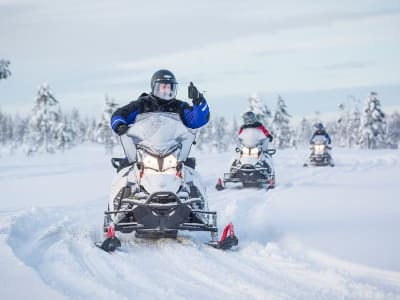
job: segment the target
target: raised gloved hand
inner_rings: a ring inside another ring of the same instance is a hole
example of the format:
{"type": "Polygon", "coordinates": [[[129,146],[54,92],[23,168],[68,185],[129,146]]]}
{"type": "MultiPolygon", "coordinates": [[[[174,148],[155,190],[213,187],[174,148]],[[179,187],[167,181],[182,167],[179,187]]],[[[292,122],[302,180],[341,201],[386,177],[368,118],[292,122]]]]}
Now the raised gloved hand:
{"type": "Polygon", "coordinates": [[[126,133],[129,129],[129,126],[125,124],[120,124],[122,125],[118,125],[116,129],[117,134],[121,136],[122,135],[126,133]]]}
{"type": "Polygon", "coordinates": [[[274,136],[271,135],[267,136],[269,140],[269,142],[272,142],[273,138],[273,137],[274,136]]]}
{"type": "Polygon", "coordinates": [[[199,92],[195,85],[194,87],[193,81],[192,83],[191,81],[190,84],[188,88],[188,97],[193,100],[192,101],[194,105],[199,105],[204,99],[203,94],[199,92]]]}

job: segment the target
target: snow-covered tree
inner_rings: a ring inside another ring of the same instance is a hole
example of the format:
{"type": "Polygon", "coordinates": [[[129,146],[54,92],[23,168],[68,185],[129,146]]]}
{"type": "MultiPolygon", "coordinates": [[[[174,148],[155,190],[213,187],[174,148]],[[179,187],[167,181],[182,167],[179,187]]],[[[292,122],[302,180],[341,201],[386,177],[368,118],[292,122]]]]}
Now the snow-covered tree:
{"type": "Polygon", "coordinates": [[[299,145],[308,145],[310,139],[312,135],[312,125],[310,121],[308,121],[304,116],[296,130],[296,144],[299,145]]]}
{"type": "Polygon", "coordinates": [[[29,119],[29,126],[27,139],[28,145],[28,154],[35,152],[54,152],[56,147],[56,131],[58,127],[59,117],[58,102],[51,92],[49,85],[45,83],[38,87],[37,95],[35,99],[35,104],[29,119]]]}
{"type": "Polygon", "coordinates": [[[22,117],[18,115],[16,115],[13,119],[12,123],[13,125],[13,135],[12,139],[11,148],[12,149],[14,150],[23,146],[24,140],[27,135],[28,135],[29,129],[29,118],[27,117],[22,117]]]}
{"type": "Polygon", "coordinates": [[[10,61],[2,59],[0,59],[0,80],[8,78],[10,75],[11,77],[11,73],[9,69],[10,61]]]}
{"type": "Polygon", "coordinates": [[[115,100],[106,95],[105,97],[105,101],[102,116],[98,124],[96,129],[95,136],[96,142],[104,144],[106,149],[106,153],[112,153],[114,147],[118,142],[117,138],[110,126],[110,121],[113,113],[116,109],[118,105],[115,100]]]}
{"type": "Polygon", "coordinates": [[[388,137],[387,142],[389,147],[392,148],[400,148],[400,115],[397,111],[390,115],[388,122],[388,130],[387,135],[388,137]]]}
{"type": "Polygon", "coordinates": [[[230,129],[228,123],[224,117],[218,117],[214,119],[214,126],[215,130],[214,135],[214,143],[217,151],[220,152],[226,152],[229,146],[232,142],[232,137],[230,134],[230,129]]]}
{"type": "Polygon", "coordinates": [[[347,125],[347,146],[351,148],[356,146],[359,142],[360,138],[361,115],[358,105],[355,105],[350,113],[347,125]]]}
{"type": "Polygon", "coordinates": [[[293,140],[292,131],[290,127],[290,121],[291,115],[287,111],[287,107],[284,101],[280,95],[278,97],[276,110],[273,118],[272,125],[272,130],[274,137],[274,143],[275,147],[280,148],[287,148],[293,146],[293,140]]]}
{"type": "Polygon", "coordinates": [[[335,140],[335,144],[338,146],[345,147],[347,146],[348,138],[348,131],[347,133],[349,116],[348,110],[345,103],[341,103],[338,107],[339,111],[339,116],[333,129],[333,135],[335,140]]]}
{"type": "Polygon", "coordinates": [[[361,123],[360,143],[361,147],[365,148],[370,149],[382,148],[386,146],[386,124],[385,115],[381,109],[381,105],[376,92],[371,92],[367,99],[365,108],[363,112],[361,123]]]}
{"type": "Polygon", "coordinates": [[[67,118],[67,119],[72,136],[73,144],[79,144],[85,141],[86,137],[86,132],[88,129],[88,124],[83,120],[82,120],[78,109],[74,108],[73,107],[72,111],[67,118]]]}
{"type": "Polygon", "coordinates": [[[262,100],[257,94],[254,94],[248,97],[248,109],[245,111],[251,111],[255,113],[257,117],[257,120],[261,122],[264,126],[268,126],[268,120],[272,115],[270,110],[267,105],[264,104],[262,100]]]}

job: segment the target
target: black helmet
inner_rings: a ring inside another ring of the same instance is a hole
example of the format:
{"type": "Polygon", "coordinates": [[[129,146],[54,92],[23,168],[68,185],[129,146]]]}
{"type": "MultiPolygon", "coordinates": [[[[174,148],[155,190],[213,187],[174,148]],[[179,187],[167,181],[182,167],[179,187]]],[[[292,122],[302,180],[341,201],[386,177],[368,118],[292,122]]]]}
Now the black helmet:
{"type": "Polygon", "coordinates": [[[321,131],[325,130],[324,129],[324,127],[322,123],[315,123],[314,126],[315,129],[321,131]]]}
{"type": "Polygon", "coordinates": [[[177,91],[177,85],[178,83],[173,73],[168,70],[162,69],[154,73],[151,79],[151,86],[152,94],[157,97],[163,100],[170,100],[176,97],[177,91]],[[161,91],[160,88],[163,84],[170,84],[170,91],[161,91]]]}
{"type": "Polygon", "coordinates": [[[257,118],[254,112],[250,111],[247,112],[242,115],[243,121],[245,125],[249,125],[254,124],[257,120],[257,118]]]}

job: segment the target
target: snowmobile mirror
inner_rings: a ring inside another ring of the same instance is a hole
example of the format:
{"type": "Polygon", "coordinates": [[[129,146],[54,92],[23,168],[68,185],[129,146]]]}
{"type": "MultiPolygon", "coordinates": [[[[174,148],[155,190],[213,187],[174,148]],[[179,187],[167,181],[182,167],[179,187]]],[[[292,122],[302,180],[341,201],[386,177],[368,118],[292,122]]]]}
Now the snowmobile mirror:
{"type": "Polygon", "coordinates": [[[276,149],[269,149],[268,148],[267,153],[272,156],[273,155],[276,153],[276,149]]]}
{"type": "Polygon", "coordinates": [[[237,146],[235,150],[238,154],[240,151],[240,150],[237,146]]]}
{"type": "Polygon", "coordinates": [[[121,163],[121,159],[119,158],[111,158],[111,162],[113,167],[117,169],[120,167],[121,163]]]}

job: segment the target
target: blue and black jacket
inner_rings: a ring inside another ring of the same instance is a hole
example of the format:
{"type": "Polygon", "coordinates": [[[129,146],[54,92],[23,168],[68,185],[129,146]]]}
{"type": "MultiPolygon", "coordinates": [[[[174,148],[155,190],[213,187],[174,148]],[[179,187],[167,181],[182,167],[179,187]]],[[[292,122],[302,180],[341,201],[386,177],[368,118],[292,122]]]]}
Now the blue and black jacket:
{"type": "Polygon", "coordinates": [[[314,137],[318,135],[322,135],[323,136],[327,139],[329,145],[330,143],[331,145],[331,139],[328,133],[324,130],[317,130],[313,135],[310,140],[310,144],[312,144],[314,137]]]}
{"type": "Polygon", "coordinates": [[[210,115],[209,107],[205,99],[197,105],[190,106],[188,103],[175,99],[168,101],[162,100],[150,94],[144,93],[135,101],[133,101],[126,105],[117,109],[113,114],[111,120],[111,127],[116,132],[117,127],[122,124],[128,125],[134,123],[137,115],[142,113],[155,112],[165,112],[178,113],[183,123],[186,127],[194,129],[199,128],[206,124],[208,122],[210,115]]]}

